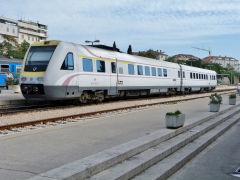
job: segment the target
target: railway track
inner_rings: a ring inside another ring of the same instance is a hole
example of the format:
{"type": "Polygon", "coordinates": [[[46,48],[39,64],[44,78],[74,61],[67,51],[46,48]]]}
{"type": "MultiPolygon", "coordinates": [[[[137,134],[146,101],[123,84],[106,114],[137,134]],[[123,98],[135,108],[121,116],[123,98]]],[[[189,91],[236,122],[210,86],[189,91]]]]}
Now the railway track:
{"type": "MultiPolygon", "coordinates": [[[[34,111],[39,110],[46,110],[57,109],[70,108],[76,106],[80,106],[78,105],[80,104],[75,101],[66,101],[62,102],[60,101],[56,103],[48,102],[49,103],[44,102],[44,104],[40,104],[39,102],[35,104],[18,104],[4,105],[0,106],[0,116],[17,113],[24,112],[34,111]]],[[[139,100],[144,100],[148,99],[150,100],[162,98],[169,98],[169,96],[154,96],[150,97],[144,97],[136,98],[130,99],[132,98],[127,99],[127,101],[135,101],[136,99],[139,100]]],[[[219,89],[221,90],[216,90],[212,92],[223,92],[232,90],[236,90],[234,89],[229,89],[225,90],[223,89],[219,89]]],[[[173,95],[175,96],[170,96],[173,97],[182,96],[180,95],[173,95]]],[[[107,101],[103,103],[110,103],[113,101],[107,101]]],[[[122,101],[126,101],[126,99],[124,100],[119,100],[122,101]]],[[[204,92],[202,93],[207,93],[205,92],[204,92]]]]}
{"type": "MultiPolygon", "coordinates": [[[[209,96],[212,92],[210,93],[206,93],[208,94],[198,97],[191,97],[179,100],[169,100],[161,102],[152,103],[137,105],[130,106],[117,108],[104,110],[91,112],[85,113],[81,113],[72,115],[62,116],[51,118],[43,119],[32,121],[23,122],[19,123],[11,124],[0,126],[0,131],[7,130],[9,130],[19,128],[23,128],[29,126],[35,126],[43,124],[52,123],[57,123],[59,122],[61,124],[66,122],[67,121],[72,121],[75,119],[77,119],[91,116],[102,115],[100,114],[115,112],[128,111],[132,109],[142,108],[152,106],[163,104],[176,103],[180,102],[187,101],[204,98],[209,96]]],[[[219,90],[214,92],[226,92],[221,94],[227,94],[236,89],[228,89],[226,90],[219,90]]]]}

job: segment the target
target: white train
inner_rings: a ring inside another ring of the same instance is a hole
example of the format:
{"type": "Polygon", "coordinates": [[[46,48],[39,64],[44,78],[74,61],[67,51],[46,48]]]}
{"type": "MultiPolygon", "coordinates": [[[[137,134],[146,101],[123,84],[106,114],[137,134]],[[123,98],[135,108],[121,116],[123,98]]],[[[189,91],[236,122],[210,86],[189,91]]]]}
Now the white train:
{"type": "Polygon", "coordinates": [[[136,56],[131,55],[124,53],[87,46],[71,43],[59,41],[44,41],[32,45],[26,54],[22,71],[21,80],[21,90],[25,98],[31,100],[51,100],[78,99],[84,103],[90,100],[96,100],[101,101],[107,97],[122,96],[135,96],[148,95],[158,93],[162,93],[173,94],[179,92],[209,91],[215,88],[217,83],[216,78],[216,72],[209,70],[183,65],[136,56]]]}

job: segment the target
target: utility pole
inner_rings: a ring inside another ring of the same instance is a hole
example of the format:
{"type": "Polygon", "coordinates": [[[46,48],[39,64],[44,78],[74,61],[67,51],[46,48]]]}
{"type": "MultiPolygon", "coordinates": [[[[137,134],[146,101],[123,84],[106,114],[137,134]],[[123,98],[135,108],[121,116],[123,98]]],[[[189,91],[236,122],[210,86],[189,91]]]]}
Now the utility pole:
{"type": "Polygon", "coordinates": [[[206,51],[210,54],[208,55],[211,56],[211,52],[210,47],[208,51],[208,49],[205,49],[197,47],[192,47],[192,48],[204,51],[206,51]]]}

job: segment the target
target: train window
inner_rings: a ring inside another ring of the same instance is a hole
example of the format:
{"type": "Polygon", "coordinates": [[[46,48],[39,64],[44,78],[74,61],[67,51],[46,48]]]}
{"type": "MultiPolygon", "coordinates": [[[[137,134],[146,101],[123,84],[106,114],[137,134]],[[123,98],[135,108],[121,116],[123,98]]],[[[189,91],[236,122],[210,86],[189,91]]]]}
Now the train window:
{"type": "Polygon", "coordinates": [[[183,78],[185,78],[185,72],[183,70],[183,78]]]}
{"type": "Polygon", "coordinates": [[[16,65],[16,72],[17,74],[21,74],[22,66],[20,65],[16,65]]]}
{"type": "Polygon", "coordinates": [[[61,67],[62,70],[73,70],[74,68],[73,53],[68,53],[65,58],[61,67]]]}
{"type": "Polygon", "coordinates": [[[162,69],[160,68],[158,68],[158,76],[162,76],[162,69]]]}
{"type": "Polygon", "coordinates": [[[190,78],[192,79],[193,78],[192,73],[191,71],[190,73],[190,78]]]}
{"type": "Polygon", "coordinates": [[[196,74],[194,72],[193,74],[193,79],[195,79],[196,78],[196,74]]]}
{"type": "Polygon", "coordinates": [[[128,74],[133,75],[134,75],[134,65],[132,64],[128,64],[128,74]]]}
{"type": "Polygon", "coordinates": [[[116,73],[116,63],[115,62],[111,62],[111,67],[112,73],[116,73]]]}
{"type": "Polygon", "coordinates": [[[2,64],[1,66],[0,73],[7,73],[8,69],[9,69],[9,65],[7,64],[2,64]]]}
{"type": "Polygon", "coordinates": [[[163,71],[164,77],[167,77],[167,69],[163,69],[163,71]]]}
{"type": "Polygon", "coordinates": [[[152,76],[156,76],[156,68],[154,67],[151,68],[152,72],[152,76]]]}
{"type": "Polygon", "coordinates": [[[143,75],[143,66],[139,65],[137,66],[138,74],[139,75],[143,75]]]}
{"type": "Polygon", "coordinates": [[[92,59],[83,58],[83,71],[89,72],[93,72],[93,66],[92,59]]]}
{"type": "Polygon", "coordinates": [[[180,71],[178,71],[178,76],[180,79],[180,71]]]}
{"type": "Polygon", "coordinates": [[[147,66],[145,66],[145,74],[146,76],[150,76],[150,68],[147,66]]]}
{"type": "Polygon", "coordinates": [[[206,79],[208,80],[208,75],[206,75],[206,79]]]}
{"type": "Polygon", "coordinates": [[[199,79],[198,73],[196,73],[196,79],[199,79]]]}
{"type": "Polygon", "coordinates": [[[97,72],[105,72],[105,61],[100,60],[96,60],[97,72]]]}

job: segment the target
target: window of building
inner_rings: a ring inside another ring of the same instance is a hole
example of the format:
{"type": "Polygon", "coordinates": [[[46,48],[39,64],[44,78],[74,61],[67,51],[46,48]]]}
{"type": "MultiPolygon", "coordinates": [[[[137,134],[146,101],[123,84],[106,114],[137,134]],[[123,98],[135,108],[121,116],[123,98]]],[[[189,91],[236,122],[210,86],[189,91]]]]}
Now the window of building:
{"type": "Polygon", "coordinates": [[[134,65],[132,64],[128,64],[128,74],[133,75],[134,75],[134,65]]]}
{"type": "Polygon", "coordinates": [[[167,77],[167,69],[163,69],[163,71],[164,77],[167,77]]]}
{"type": "Polygon", "coordinates": [[[145,66],[145,74],[146,76],[150,76],[150,67],[149,66],[145,66]]]}
{"type": "Polygon", "coordinates": [[[9,28],[7,26],[7,32],[9,32],[9,28]]]}
{"type": "Polygon", "coordinates": [[[143,66],[139,65],[137,66],[138,74],[139,75],[143,75],[143,66]]]}
{"type": "Polygon", "coordinates": [[[34,37],[32,37],[32,41],[34,41],[34,37]]]}
{"type": "Polygon", "coordinates": [[[116,73],[116,63],[115,62],[111,62],[111,69],[112,73],[116,73]]]}
{"type": "Polygon", "coordinates": [[[24,39],[24,35],[22,33],[22,39],[24,39]]]}
{"type": "Polygon", "coordinates": [[[105,61],[99,60],[97,60],[96,63],[97,68],[97,72],[105,72],[105,61]]]}
{"type": "Polygon", "coordinates": [[[156,76],[156,68],[154,67],[151,68],[152,74],[152,76],[156,76]]]}
{"type": "Polygon", "coordinates": [[[208,80],[208,75],[206,75],[206,79],[208,80]]]}
{"type": "Polygon", "coordinates": [[[92,59],[83,58],[83,71],[89,72],[93,72],[93,66],[92,59]]]}
{"type": "Polygon", "coordinates": [[[158,76],[162,76],[162,69],[160,68],[158,68],[158,76]]]}
{"type": "Polygon", "coordinates": [[[15,29],[13,29],[12,32],[15,33],[15,29]]]}
{"type": "Polygon", "coordinates": [[[69,52],[66,56],[61,67],[62,70],[73,70],[74,68],[74,66],[73,53],[69,52]]]}

